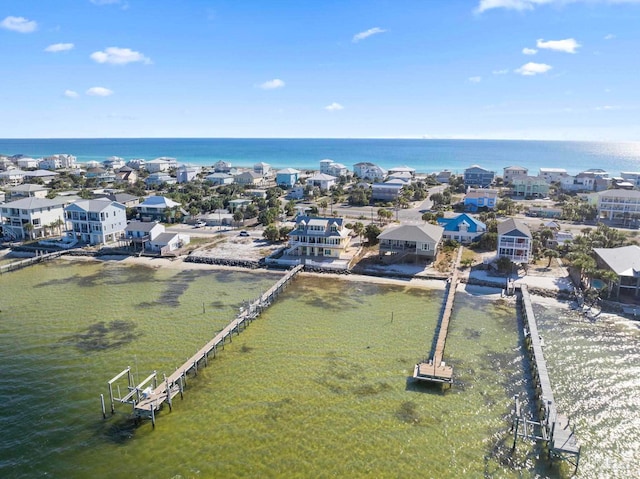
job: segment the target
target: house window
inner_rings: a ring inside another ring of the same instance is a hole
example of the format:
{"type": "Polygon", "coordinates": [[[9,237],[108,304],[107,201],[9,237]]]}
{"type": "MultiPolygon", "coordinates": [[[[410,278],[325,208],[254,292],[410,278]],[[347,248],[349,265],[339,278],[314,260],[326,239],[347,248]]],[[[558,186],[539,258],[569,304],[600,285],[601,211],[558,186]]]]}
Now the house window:
{"type": "Polygon", "coordinates": [[[421,249],[424,251],[430,251],[431,247],[430,248],[430,244],[426,243],[424,243],[421,245],[421,249]]]}
{"type": "Polygon", "coordinates": [[[327,249],[324,250],[324,255],[327,256],[331,256],[331,250],[327,249]]]}

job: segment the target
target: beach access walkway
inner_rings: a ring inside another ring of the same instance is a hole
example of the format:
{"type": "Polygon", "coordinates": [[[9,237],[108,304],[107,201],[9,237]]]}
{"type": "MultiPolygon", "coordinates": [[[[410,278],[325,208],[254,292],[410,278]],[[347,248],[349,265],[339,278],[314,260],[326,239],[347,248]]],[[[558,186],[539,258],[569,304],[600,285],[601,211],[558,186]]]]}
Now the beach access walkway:
{"type": "Polygon", "coordinates": [[[445,293],[445,299],[436,331],[436,338],[433,344],[429,360],[415,365],[413,377],[415,380],[447,384],[451,385],[453,382],[453,367],[447,364],[443,359],[445,347],[458,281],[458,270],[463,250],[460,246],[453,267],[453,271],[451,276],[448,280],[448,284],[445,293]]]}
{"type": "MultiPolygon", "coordinates": [[[[187,375],[190,371],[197,375],[199,365],[207,365],[210,353],[215,358],[219,345],[223,348],[226,341],[231,342],[234,331],[238,335],[248,324],[259,316],[264,309],[268,307],[305,266],[299,265],[290,270],[268,290],[242,310],[228,325],[169,376],[164,376],[161,382],[157,383],[157,375],[155,371],[136,386],[133,377],[130,366],[108,381],[109,394],[111,413],[115,413],[115,402],[132,405],[134,418],[150,419],[155,427],[157,413],[165,402],[172,410],[172,400],[179,393],[182,397],[186,382],[187,375]],[[127,376],[126,395],[120,397],[120,388],[117,382],[127,376]]],[[[106,417],[104,395],[100,395],[103,417],[106,417]]]]}

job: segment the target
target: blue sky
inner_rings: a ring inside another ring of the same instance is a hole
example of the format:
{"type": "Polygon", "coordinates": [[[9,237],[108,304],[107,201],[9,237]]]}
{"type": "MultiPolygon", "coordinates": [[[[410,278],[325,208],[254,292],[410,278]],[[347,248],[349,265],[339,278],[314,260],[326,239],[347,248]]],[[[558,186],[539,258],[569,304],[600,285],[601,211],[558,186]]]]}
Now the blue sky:
{"type": "Polygon", "coordinates": [[[576,140],[640,140],[640,0],[326,0],[320,1],[212,0],[3,0],[0,6],[0,58],[4,67],[0,80],[0,138],[165,137],[482,138],[576,140]]]}

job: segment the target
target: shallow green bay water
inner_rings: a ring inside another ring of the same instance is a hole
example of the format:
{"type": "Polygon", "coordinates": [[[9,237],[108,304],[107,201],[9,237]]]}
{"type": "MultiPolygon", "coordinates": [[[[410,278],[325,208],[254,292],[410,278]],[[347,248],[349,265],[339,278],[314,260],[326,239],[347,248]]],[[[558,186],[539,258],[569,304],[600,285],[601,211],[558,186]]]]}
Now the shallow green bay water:
{"type": "MultiPolygon", "coordinates": [[[[498,304],[464,294],[457,295],[445,359],[454,366],[457,381],[451,390],[411,384],[408,379],[415,363],[429,353],[443,292],[403,287],[304,277],[298,278],[270,308],[193,378],[189,378],[184,400],[176,398],[173,412],[163,410],[153,431],[149,422],[133,428],[122,404],[117,415],[103,422],[99,408],[99,393],[106,393],[106,381],[129,364],[140,381],[153,370],[169,374],[231,319],[243,301],[255,298],[280,277],[279,273],[178,271],[106,264],[59,261],[0,276],[0,359],[3,414],[0,418],[0,476],[5,477],[334,477],[542,477],[559,475],[557,470],[536,459],[537,449],[521,442],[513,456],[507,452],[511,444],[508,417],[512,395],[526,389],[513,305],[498,304]]],[[[574,322],[549,326],[549,344],[557,331],[558,342],[574,322]]],[[[566,400],[573,392],[558,378],[566,400]]],[[[570,411],[580,422],[585,413],[570,411]]]]}

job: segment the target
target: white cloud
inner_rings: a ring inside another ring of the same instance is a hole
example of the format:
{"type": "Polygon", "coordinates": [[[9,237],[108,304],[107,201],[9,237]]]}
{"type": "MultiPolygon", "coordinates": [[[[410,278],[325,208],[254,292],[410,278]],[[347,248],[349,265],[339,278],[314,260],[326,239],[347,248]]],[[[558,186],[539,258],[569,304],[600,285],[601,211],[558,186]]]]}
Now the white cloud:
{"type": "Polygon", "coordinates": [[[615,38],[617,37],[613,34],[608,34],[603,37],[604,40],[610,40],[615,38]]]}
{"type": "Polygon", "coordinates": [[[545,41],[542,39],[538,39],[536,44],[538,48],[564,52],[569,53],[576,53],[576,49],[581,46],[574,38],[568,38],[570,39],[556,40],[545,41]]]}
{"type": "Polygon", "coordinates": [[[80,95],[75,91],[71,90],[68,90],[68,89],[64,91],[64,96],[68,98],[76,98],[80,95]]]}
{"type": "Polygon", "coordinates": [[[385,32],[387,31],[378,27],[374,27],[362,32],[358,33],[352,37],[352,42],[358,42],[369,37],[373,35],[380,34],[385,32]]]}
{"type": "Polygon", "coordinates": [[[279,79],[273,79],[268,81],[267,81],[259,85],[260,88],[266,90],[271,90],[275,89],[282,88],[285,86],[285,82],[279,79]]]}
{"type": "Polygon", "coordinates": [[[58,44],[54,44],[50,45],[43,50],[46,52],[52,52],[56,53],[57,52],[68,51],[74,48],[74,44],[72,43],[56,43],[58,44]]]}
{"type": "Polygon", "coordinates": [[[147,64],[151,64],[151,60],[143,55],[142,53],[134,51],[128,48],[109,47],[102,51],[98,51],[91,54],[89,57],[98,63],[106,63],[116,65],[122,65],[130,63],[139,62],[147,64]]]}
{"type": "Polygon", "coordinates": [[[595,110],[598,111],[613,111],[623,109],[619,106],[611,105],[604,105],[606,106],[596,107],[595,110]]]}
{"type": "Polygon", "coordinates": [[[522,49],[522,53],[525,55],[535,55],[538,51],[538,50],[530,48],[526,48],[526,47],[522,49]]]}
{"type": "Polygon", "coordinates": [[[109,96],[113,94],[113,91],[109,89],[102,87],[92,87],[92,88],[87,89],[86,94],[90,96],[99,96],[104,97],[109,96]]]}
{"type": "Polygon", "coordinates": [[[524,76],[533,76],[539,74],[545,73],[553,68],[551,66],[546,64],[540,63],[529,62],[514,71],[517,73],[524,76]]]}
{"type": "Polygon", "coordinates": [[[539,6],[556,4],[557,5],[563,5],[571,3],[589,3],[620,4],[624,3],[633,4],[640,3],[640,0],[480,0],[478,5],[475,10],[478,14],[488,10],[501,8],[520,11],[531,10],[539,6]]]}
{"type": "Polygon", "coordinates": [[[0,23],[0,27],[8,30],[15,31],[21,33],[29,33],[34,32],[37,28],[37,21],[31,21],[23,17],[8,16],[0,23]]]}
{"type": "Polygon", "coordinates": [[[501,69],[499,70],[494,70],[493,69],[492,74],[497,75],[503,75],[509,73],[509,70],[507,69],[501,69]]]}
{"type": "Polygon", "coordinates": [[[324,109],[328,111],[336,111],[343,110],[344,108],[342,105],[336,102],[334,102],[329,105],[325,106],[324,109]]]}
{"type": "Polygon", "coordinates": [[[481,82],[482,78],[481,76],[473,76],[468,78],[468,81],[472,83],[477,83],[481,82]]]}

